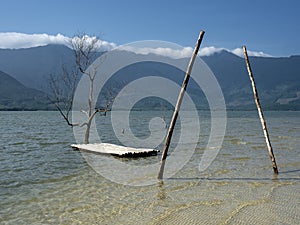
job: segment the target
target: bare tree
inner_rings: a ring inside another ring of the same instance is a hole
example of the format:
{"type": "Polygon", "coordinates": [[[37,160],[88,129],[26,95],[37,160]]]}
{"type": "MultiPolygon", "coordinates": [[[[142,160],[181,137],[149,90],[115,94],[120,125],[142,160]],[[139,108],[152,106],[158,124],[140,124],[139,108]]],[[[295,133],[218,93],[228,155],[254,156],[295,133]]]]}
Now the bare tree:
{"type": "Polygon", "coordinates": [[[109,95],[109,98],[106,98],[106,105],[102,108],[93,108],[92,104],[94,100],[93,98],[94,84],[95,77],[97,73],[98,68],[88,69],[91,65],[98,55],[99,49],[101,46],[101,42],[98,38],[94,37],[90,37],[85,34],[77,35],[71,39],[70,44],[73,50],[75,59],[75,68],[71,69],[67,69],[64,65],[62,68],[62,72],[59,76],[50,75],[50,87],[52,91],[55,105],[57,109],[70,127],[76,126],[86,127],[84,140],[85,144],[89,144],[89,140],[91,123],[96,114],[103,112],[106,116],[106,112],[110,110],[110,107],[114,99],[112,94],[109,95]],[[87,111],[80,110],[87,115],[87,120],[83,123],[72,123],[70,116],[70,113],[72,109],[73,100],[75,92],[78,79],[81,74],[88,77],[89,83],[89,96],[87,100],[88,106],[87,111]]]}
{"type": "Polygon", "coordinates": [[[50,74],[50,78],[49,83],[53,98],[48,97],[50,98],[50,99],[54,104],[57,109],[65,120],[69,126],[78,126],[78,124],[73,124],[71,121],[70,116],[71,108],[72,110],[73,99],[75,92],[77,82],[78,78],[78,70],[74,69],[73,68],[70,72],[63,64],[61,74],[58,75],[50,74]]]}

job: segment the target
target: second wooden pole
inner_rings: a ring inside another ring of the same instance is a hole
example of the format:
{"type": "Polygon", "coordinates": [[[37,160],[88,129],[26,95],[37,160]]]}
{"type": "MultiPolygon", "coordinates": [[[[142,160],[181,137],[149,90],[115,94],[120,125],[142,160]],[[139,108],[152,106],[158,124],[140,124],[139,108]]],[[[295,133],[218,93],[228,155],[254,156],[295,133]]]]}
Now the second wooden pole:
{"type": "Polygon", "coordinates": [[[248,72],[251,82],[255,100],[259,116],[263,130],[265,138],[269,153],[270,158],[272,162],[273,169],[275,174],[278,174],[278,170],[275,158],[270,140],[266,124],[261,107],[259,100],[257,91],[254,79],[250,65],[246,48],[246,46],[243,46],[243,48],[246,64],[248,72]]]}

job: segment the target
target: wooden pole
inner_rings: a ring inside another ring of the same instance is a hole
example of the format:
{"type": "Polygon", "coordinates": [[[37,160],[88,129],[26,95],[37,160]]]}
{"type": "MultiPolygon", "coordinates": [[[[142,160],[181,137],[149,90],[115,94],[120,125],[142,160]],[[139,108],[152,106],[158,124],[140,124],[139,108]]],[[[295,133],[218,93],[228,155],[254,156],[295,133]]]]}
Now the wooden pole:
{"type": "Polygon", "coordinates": [[[163,174],[168,151],[172,136],[173,132],[181,105],[184,94],[189,80],[193,65],[198,52],[205,32],[204,31],[200,31],[200,33],[193,53],[190,60],[185,76],[180,93],[178,97],[175,109],[168,131],[161,160],[160,170],[158,175],[158,179],[162,179],[163,178],[163,174]]]}
{"type": "Polygon", "coordinates": [[[278,174],[277,163],[276,165],[275,155],[274,157],[272,146],[270,141],[268,132],[266,124],[261,107],[259,100],[255,83],[250,65],[246,48],[246,46],[243,46],[244,55],[246,63],[247,68],[252,85],[252,87],[256,104],[262,127],[264,134],[265,138],[269,153],[270,158],[272,162],[273,169],[275,174],[278,174]]]}

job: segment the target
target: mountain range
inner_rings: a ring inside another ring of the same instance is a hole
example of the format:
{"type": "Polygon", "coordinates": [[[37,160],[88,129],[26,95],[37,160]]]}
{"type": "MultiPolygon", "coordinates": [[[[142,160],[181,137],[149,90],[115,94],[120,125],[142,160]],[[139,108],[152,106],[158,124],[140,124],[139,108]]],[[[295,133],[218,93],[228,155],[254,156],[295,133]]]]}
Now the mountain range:
{"type": "MultiPolygon", "coordinates": [[[[24,49],[0,49],[0,110],[37,110],[54,109],[46,96],[50,94],[49,83],[49,78],[50,74],[60,74],[62,65],[72,68],[75,64],[73,52],[70,48],[63,45],[48,45],[46,46],[36,47],[24,49]]],[[[300,56],[291,56],[289,57],[250,57],[251,66],[253,71],[258,91],[263,108],[267,110],[300,110],[300,56]]],[[[219,83],[224,95],[227,109],[255,109],[251,84],[246,69],[244,59],[224,50],[211,55],[201,57],[205,63],[209,66],[219,83]]],[[[200,96],[198,103],[200,108],[206,108],[200,106],[204,101],[204,96],[200,96]]],[[[164,67],[161,72],[167,74],[170,72],[170,68],[164,67]]],[[[151,69],[150,65],[143,65],[141,68],[151,69]]],[[[181,83],[182,78],[179,78],[176,83],[181,83]]],[[[199,95],[196,93],[191,93],[195,96],[199,95]]]]}

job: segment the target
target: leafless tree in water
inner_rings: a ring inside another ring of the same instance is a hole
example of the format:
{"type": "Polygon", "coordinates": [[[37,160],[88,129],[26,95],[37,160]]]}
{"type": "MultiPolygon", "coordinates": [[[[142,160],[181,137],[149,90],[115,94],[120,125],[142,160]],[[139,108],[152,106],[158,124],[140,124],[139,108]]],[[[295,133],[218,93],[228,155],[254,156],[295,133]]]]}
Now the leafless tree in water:
{"type": "Polygon", "coordinates": [[[102,113],[106,116],[106,112],[110,110],[110,107],[114,99],[112,91],[106,92],[106,105],[102,108],[96,108],[96,109],[92,107],[93,100],[94,83],[95,77],[99,68],[87,69],[92,65],[93,61],[97,58],[101,44],[101,40],[95,37],[90,37],[85,34],[80,34],[75,36],[71,39],[70,44],[73,50],[75,62],[75,68],[69,69],[68,70],[66,66],[62,66],[62,73],[56,76],[54,75],[50,75],[50,87],[52,91],[53,95],[53,102],[55,106],[69,126],[73,127],[75,126],[86,127],[84,141],[86,145],[89,141],[91,122],[97,113],[102,113]],[[87,76],[89,83],[89,96],[87,100],[88,106],[86,111],[80,110],[87,115],[87,120],[83,123],[73,123],[70,117],[70,113],[72,109],[73,100],[76,88],[80,75],[87,76]]]}

